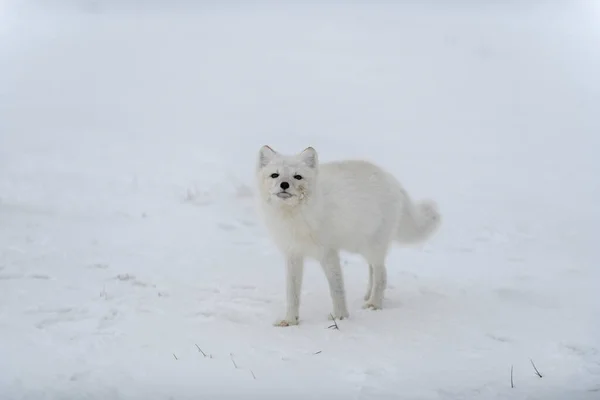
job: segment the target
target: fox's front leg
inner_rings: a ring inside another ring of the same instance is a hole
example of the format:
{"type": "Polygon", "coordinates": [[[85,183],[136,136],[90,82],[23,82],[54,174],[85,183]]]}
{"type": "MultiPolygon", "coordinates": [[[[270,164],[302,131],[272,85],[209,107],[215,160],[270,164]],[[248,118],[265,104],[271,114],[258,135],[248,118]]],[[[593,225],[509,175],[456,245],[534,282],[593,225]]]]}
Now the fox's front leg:
{"type": "Polygon", "coordinates": [[[274,326],[284,326],[297,325],[299,322],[299,316],[300,298],[303,274],[303,267],[304,261],[302,257],[293,255],[288,255],[286,259],[286,314],[285,319],[276,322],[274,326]]]}
{"type": "Polygon", "coordinates": [[[338,252],[332,250],[324,254],[321,264],[328,280],[333,306],[333,317],[340,319],[348,318],[349,314],[347,308],[344,281],[338,252]]]}

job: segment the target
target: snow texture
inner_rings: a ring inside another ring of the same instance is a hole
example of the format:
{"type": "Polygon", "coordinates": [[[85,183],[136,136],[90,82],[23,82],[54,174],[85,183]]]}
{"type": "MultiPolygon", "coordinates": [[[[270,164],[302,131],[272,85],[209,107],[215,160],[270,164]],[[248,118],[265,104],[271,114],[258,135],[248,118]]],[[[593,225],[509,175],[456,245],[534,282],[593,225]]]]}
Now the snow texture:
{"type": "Polygon", "coordinates": [[[4,2],[0,8],[0,399],[34,399],[448,399],[600,400],[600,211],[600,158],[600,8],[595,2],[458,2],[330,2],[299,5],[275,3],[41,0],[4,2]],[[339,330],[329,329],[330,302],[326,280],[316,263],[306,265],[300,326],[276,329],[272,323],[285,312],[285,265],[257,216],[253,199],[256,154],[263,143],[289,154],[314,145],[323,161],[356,158],[371,160],[394,173],[414,198],[433,198],[445,219],[436,237],[418,248],[392,250],[388,260],[389,286],[382,311],[361,309],[368,270],[361,258],[344,253],[343,262],[351,319],[338,322],[339,330]],[[531,359],[543,377],[536,376],[531,359]]]}

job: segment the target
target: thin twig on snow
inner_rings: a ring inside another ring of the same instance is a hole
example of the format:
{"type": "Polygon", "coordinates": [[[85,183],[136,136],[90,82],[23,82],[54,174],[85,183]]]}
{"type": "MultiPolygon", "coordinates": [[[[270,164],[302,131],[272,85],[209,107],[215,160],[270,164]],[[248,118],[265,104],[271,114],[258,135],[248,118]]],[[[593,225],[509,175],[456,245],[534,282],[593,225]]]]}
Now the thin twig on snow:
{"type": "Polygon", "coordinates": [[[330,314],[331,318],[332,318],[333,324],[328,327],[328,329],[332,329],[333,328],[335,330],[339,330],[339,327],[333,314],[330,314]]]}
{"type": "Polygon", "coordinates": [[[204,357],[207,357],[207,354],[203,352],[201,348],[196,344],[194,345],[197,347],[198,351],[202,353],[204,357]]]}
{"type": "Polygon", "coordinates": [[[535,371],[536,375],[540,378],[544,377],[542,375],[537,368],[532,359],[530,359],[531,364],[535,371]]]}
{"type": "Polygon", "coordinates": [[[510,378],[511,388],[514,388],[513,373],[513,365],[511,365],[511,373],[510,378]]]}

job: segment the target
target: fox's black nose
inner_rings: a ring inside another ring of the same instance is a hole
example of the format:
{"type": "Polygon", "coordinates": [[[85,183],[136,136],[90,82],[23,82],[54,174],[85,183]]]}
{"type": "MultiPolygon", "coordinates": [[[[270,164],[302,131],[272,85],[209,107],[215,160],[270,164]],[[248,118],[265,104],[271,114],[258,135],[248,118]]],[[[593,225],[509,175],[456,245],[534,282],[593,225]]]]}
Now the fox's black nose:
{"type": "Polygon", "coordinates": [[[280,185],[281,189],[286,190],[290,187],[289,183],[284,181],[285,182],[281,182],[280,185]]]}

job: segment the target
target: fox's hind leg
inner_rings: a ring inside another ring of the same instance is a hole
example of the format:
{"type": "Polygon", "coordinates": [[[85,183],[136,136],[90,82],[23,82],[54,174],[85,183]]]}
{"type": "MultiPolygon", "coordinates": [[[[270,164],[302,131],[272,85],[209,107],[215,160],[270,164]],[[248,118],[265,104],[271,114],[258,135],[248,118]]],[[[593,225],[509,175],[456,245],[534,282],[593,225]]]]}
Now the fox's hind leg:
{"type": "Polygon", "coordinates": [[[365,296],[365,303],[363,308],[378,309],[382,308],[384,294],[387,284],[387,274],[385,262],[391,244],[395,233],[398,210],[393,207],[387,212],[382,211],[382,215],[390,214],[388,218],[382,218],[380,224],[367,240],[360,252],[369,265],[369,272],[368,287],[365,296]]]}
{"type": "Polygon", "coordinates": [[[363,300],[367,301],[370,299],[372,291],[373,281],[373,267],[370,263],[368,266],[368,282],[367,289],[366,293],[363,300]]]}
{"type": "Polygon", "coordinates": [[[370,264],[370,272],[372,269],[371,280],[371,286],[370,295],[365,304],[364,303],[364,308],[377,309],[381,309],[382,307],[384,292],[387,285],[387,273],[385,265],[383,262],[378,263],[370,264]]]}
{"type": "Polygon", "coordinates": [[[386,256],[389,248],[379,245],[370,248],[363,255],[368,263],[369,265],[369,272],[368,287],[365,296],[365,303],[363,308],[378,309],[382,308],[384,294],[387,284],[387,273],[385,263],[386,256]]]}

